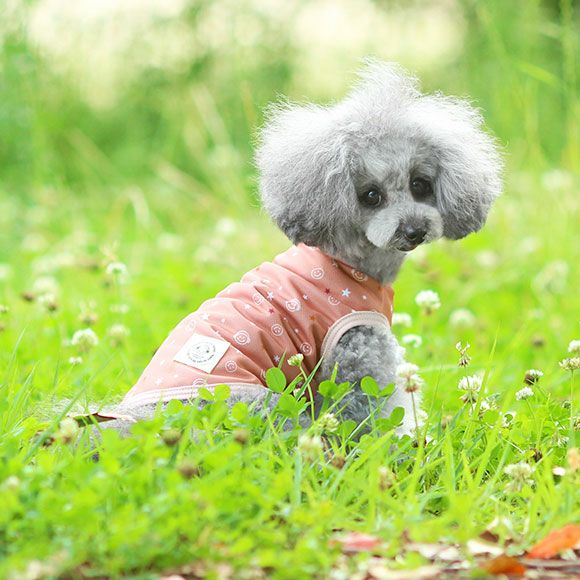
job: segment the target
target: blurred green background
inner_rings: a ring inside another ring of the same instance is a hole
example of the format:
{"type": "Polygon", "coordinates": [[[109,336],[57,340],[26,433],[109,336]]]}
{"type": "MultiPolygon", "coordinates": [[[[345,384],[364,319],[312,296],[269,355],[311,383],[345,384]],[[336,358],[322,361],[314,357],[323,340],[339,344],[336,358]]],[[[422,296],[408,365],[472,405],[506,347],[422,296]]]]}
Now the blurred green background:
{"type": "Polygon", "coordinates": [[[21,192],[32,186],[51,184],[81,188],[98,183],[132,183],[147,180],[169,181],[194,179],[181,185],[208,187],[214,195],[229,197],[252,189],[252,139],[264,105],[282,93],[296,99],[333,100],[342,96],[363,56],[370,55],[400,62],[420,76],[425,89],[470,96],[484,111],[489,126],[509,149],[511,167],[570,164],[578,157],[577,32],[580,23],[571,0],[406,0],[324,0],[306,1],[264,0],[29,0],[2,0],[0,71],[0,174],[3,182],[21,192]],[[246,178],[233,188],[227,177],[246,178]]]}
{"type": "Polygon", "coordinates": [[[0,318],[0,344],[4,361],[17,361],[16,384],[40,376],[41,392],[51,391],[45,380],[74,353],[67,342],[77,329],[92,325],[103,344],[84,364],[53,380],[67,395],[89,386],[89,395],[120,394],[135,380],[155,348],[179,319],[252,267],[288,246],[259,208],[252,149],[265,105],[285,95],[292,99],[331,102],[343,97],[365,55],[399,62],[419,76],[425,89],[468,97],[481,108],[489,128],[498,136],[506,154],[506,194],[498,201],[483,232],[459,243],[441,242],[414,252],[395,286],[397,311],[415,312],[414,295],[427,286],[442,294],[443,307],[436,321],[406,330],[423,335],[425,346],[410,356],[433,370],[432,385],[438,380],[438,365],[455,365],[455,341],[470,340],[483,366],[494,347],[502,384],[510,384],[527,365],[552,368],[557,385],[565,379],[556,365],[577,333],[578,235],[579,104],[577,74],[580,11],[571,0],[438,0],[434,1],[328,0],[301,1],[273,0],[0,0],[0,298],[11,310],[0,318]],[[129,269],[129,283],[118,288],[106,277],[106,264],[120,259],[129,269]],[[460,331],[449,326],[453,310],[466,307],[474,313],[476,323],[460,331]],[[104,341],[114,324],[123,324],[132,335],[122,350],[115,340],[104,341]]]}

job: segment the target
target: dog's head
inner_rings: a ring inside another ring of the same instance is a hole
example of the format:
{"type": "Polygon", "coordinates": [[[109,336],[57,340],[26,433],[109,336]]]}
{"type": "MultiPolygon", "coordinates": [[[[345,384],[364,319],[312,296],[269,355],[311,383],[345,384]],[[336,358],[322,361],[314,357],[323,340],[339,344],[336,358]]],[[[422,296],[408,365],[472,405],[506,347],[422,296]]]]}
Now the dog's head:
{"type": "Polygon", "coordinates": [[[483,227],[492,202],[501,192],[501,161],[495,141],[483,131],[481,116],[468,102],[439,95],[422,95],[416,81],[396,65],[370,62],[361,74],[361,80],[342,102],[328,107],[282,104],[271,109],[257,153],[261,193],[264,206],[292,242],[318,246],[339,255],[364,255],[396,251],[407,252],[422,244],[443,237],[457,240],[483,227]]]}

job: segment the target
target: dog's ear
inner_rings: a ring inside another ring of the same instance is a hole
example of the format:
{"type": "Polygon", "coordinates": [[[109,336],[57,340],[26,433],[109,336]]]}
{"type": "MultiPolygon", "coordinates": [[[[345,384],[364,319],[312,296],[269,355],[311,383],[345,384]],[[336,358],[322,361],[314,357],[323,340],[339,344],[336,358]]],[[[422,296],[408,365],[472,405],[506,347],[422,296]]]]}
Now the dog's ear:
{"type": "Polygon", "coordinates": [[[484,224],[493,201],[502,193],[502,162],[498,145],[493,138],[484,131],[480,114],[470,104],[463,100],[435,95],[419,98],[414,105],[414,120],[419,123],[417,129],[425,134],[432,144],[436,153],[439,171],[435,186],[439,210],[443,219],[444,237],[451,239],[459,239],[479,230],[484,224]]]}
{"type": "Polygon", "coordinates": [[[266,124],[261,133],[256,158],[259,174],[261,199],[265,208],[281,229],[294,242],[316,246],[331,242],[336,227],[344,223],[348,214],[352,186],[347,131],[342,130],[340,120],[336,119],[332,108],[311,105],[299,106],[284,104],[269,108],[266,124]]]}

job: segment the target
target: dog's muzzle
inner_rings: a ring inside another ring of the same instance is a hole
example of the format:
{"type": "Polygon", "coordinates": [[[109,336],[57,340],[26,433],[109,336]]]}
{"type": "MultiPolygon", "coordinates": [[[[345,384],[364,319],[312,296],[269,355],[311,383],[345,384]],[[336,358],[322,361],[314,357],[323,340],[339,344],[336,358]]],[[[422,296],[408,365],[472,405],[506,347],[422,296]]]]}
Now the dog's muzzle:
{"type": "Polygon", "coordinates": [[[425,224],[417,224],[407,223],[399,226],[395,235],[395,248],[401,251],[408,252],[413,250],[425,240],[427,233],[427,228],[425,224]]]}

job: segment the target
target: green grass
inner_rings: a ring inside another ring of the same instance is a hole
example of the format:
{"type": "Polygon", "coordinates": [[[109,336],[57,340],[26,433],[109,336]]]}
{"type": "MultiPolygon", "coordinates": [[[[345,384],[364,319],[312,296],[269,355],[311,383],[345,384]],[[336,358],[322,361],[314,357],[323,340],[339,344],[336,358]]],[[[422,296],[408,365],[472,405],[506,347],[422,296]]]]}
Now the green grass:
{"type": "MultiPolygon", "coordinates": [[[[390,567],[417,568],[424,560],[404,550],[407,540],[456,543],[462,548],[491,525],[510,553],[520,553],[549,531],[579,519],[578,476],[566,455],[578,445],[578,398],[571,373],[559,368],[571,340],[578,339],[578,169],[577,17],[570,2],[493,2],[458,2],[467,28],[461,49],[451,60],[420,71],[427,87],[472,96],[506,149],[507,187],[483,231],[460,242],[439,242],[412,254],[395,285],[395,312],[411,314],[411,327],[394,326],[397,336],[420,335],[423,344],[408,347],[407,358],[421,367],[427,423],[417,440],[395,438],[391,424],[380,422],[358,442],[353,441],[348,423],[327,434],[319,423],[307,432],[284,432],[275,420],[293,410],[289,402],[265,420],[250,416],[242,405],[228,411],[220,399],[200,411],[172,403],[165,414],[135,426],[133,437],[122,441],[113,431],[103,433],[100,462],[93,462],[87,431],[72,437],[59,425],[65,413],[58,401],[74,399],[78,405],[115,402],[129,389],[169,330],[183,317],[253,266],[285,249],[288,243],[257,207],[250,149],[262,105],[282,93],[311,96],[308,84],[299,84],[300,51],[284,26],[258,18],[259,40],[230,57],[225,46],[193,59],[186,69],[145,70],[122,88],[118,102],[109,109],[93,108],[83,100],[77,81],[49,65],[51,61],[17,28],[0,21],[0,134],[0,222],[0,305],[0,384],[0,577],[152,577],[190,563],[198,575],[220,576],[225,562],[239,575],[265,572],[279,578],[327,577],[333,569],[363,565],[368,553],[344,562],[333,540],[339,530],[371,532],[385,541],[379,553],[390,558],[390,567]],[[475,405],[461,401],[460,379],[480,372],[485,377],[475,405]],[[429,317],[419,312],[414,296],[427,287],[439,293],[442,307],[429,317]],[[83,354],[69,342],[76,330],[89,326],[97,333],[99,344],[83,354]],[[534,367],[544,373],[529,399],[516,400],[526,371],[534,367]],[[524,461],[533,471],[520,488],[505,467],[524,461]],[[112,260],[126,263],[128,275],[122,284],[105,271],[112,260]],[[470,367],[460,368],[456,342],[469,343],[470,367]],[[473,320],[457,326],[457,309],[469,309],[473,320]],[[324,435],[326,451],[316,451],[317,439],[317,435],[324,435]]],[[[182,23],[195,32],[211,3],[190,1],[182,23]]],[[[250,5],[235,12],[230,24],[257,17],[250,5]]],[[[352,62],[336,71],[348,82],[352,62]]],[[[338,98],[335,92],[316,86],[325,97],[338,98]]],[[[396,8],[387,3],[375,3],[388,13],[396,8]]]]}
{"type": "MultiPolygon", "coordinates": [[[[49,415],[49,433],[58,432],[59,413],[50,410],[53,401],[64,398],[109,402],[122,395],[134,381],[165,334],[183,316],[258,261],[268,258],[287,244],[264,217],[249,211],[232,214],[236,228],[206,219],[208,214],[175,210],[196,203],[178,191],[111,192],[83,202],[65,191],[50,192],[50,212],[4,197],[2,202],[15,212],[4,219],[3,234],[25,239],[9,261],[13,275],[3,282],[3,301],[9,308],[0,337],[5,363],[1,408],[0,478],[2,489],[0,575],[26,568],[31,560],[44,561],[58,573],[80,572],[147,575],[193,561],[211,568],[228,561],[237,571],[260,566],[281,577],[329,573],[339,550],[328,546],[334,530],[365,530],[386,539],[388,556],[396,554],[406,532],[415,540],[466,542],[497,520],[499,535],[516,539],[516,548],[525,548],[550,530],[578,518],[577,475],[553,476],[552,468],[567,465],[566,453],[575,443],[572,376],[558,367],[576,333],[577,248],[570,244],[576,200],[571,189],[545,191],[531,174],[521,192],[521,177],[507,188],[484,232],[460,243],[439,243],[406,264],[396,286],[396,311],[412,314],[411,328],[395,327],[398,335],[420,334],[424,345],[409,349],[408,358],[419,365],[425,381],[426,446],[395,440],[390,425],[382,425],[355,445],[346,434],[328,436],[332,451],[312,456],[296,447],[298,432],[283,433],[269,421],[247,417],[242,406],[229,413],[219,401],[202,413],[175,405],[170,413],[135,427],[133,439],[121,440],[113,433],[105,433],[100,462],[93,464],[85,436],[77,446],[58,439],[45,448],[35,435],[49,415]],[[459,378],[481,371],[486,372],[482,396],[494,396],[497,408],[478,414],[460,400],[459,378]],[[81,354],[66,342],[84,323],[78,319],[88,311],[96,317],[93,327],[101,342],[73,367],[68,358],[81,354]],[[512,494],[504,467],[522,461],[533,467],[533,483],[512,494]],[[441,295],[442,309],[427,317],[414,305],[415,293],[428,287],[441,295]],[[545,373],[530,400],[514,401],[528,367],[545,373]],[[125,262],[130,273],[124,285],[107,278],[106,263],[114,258],[125,262]],[[451,313],[467,307],[475,317],[474,325],[461,329],[450,324],[451,313]],[[118,347],[106,334],[113,324],[123,324],[132,334],[118,347]],[[455,343],[470,342],[471,367],[460,369],[455,343]],[[55,297],[24,301],[19,294],[51,285],[55,297]],[[176,429],[183,435],[175,446],[164,443],[163,433],[176,429]],[[386,487],[384,467],[394,474],[392,486],[386,487]],[[331,464],[336,455],[346,460],[341,470],[331,464]],[[181,474],[194,466],[197,474],[189,480],[181,474]],[[199,441],[191,439],[192,426],[202,431],[199,441]],[[118,303],[128,306],[125,314],[116,313],[118,303]],[[554,202],[541,204],[546,195],[554,202]]],[[[227,206],[214,202],[213,215],[227,214],[227,206]]],[[[418,566],[415,557],[396,566],[418,566]]]]}

